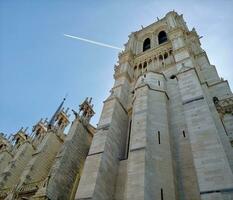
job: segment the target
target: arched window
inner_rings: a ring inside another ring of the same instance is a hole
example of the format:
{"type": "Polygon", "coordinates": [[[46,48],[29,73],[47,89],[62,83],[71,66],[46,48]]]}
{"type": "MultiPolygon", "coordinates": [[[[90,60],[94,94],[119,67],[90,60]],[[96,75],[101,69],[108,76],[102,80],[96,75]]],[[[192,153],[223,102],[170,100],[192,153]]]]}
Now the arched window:
{"type": "Polygon", "coordinates": [[[144,61],[143,68],[146,68],[147,67],[147,63],[145,62],[144,61]]]}
{"type": "Polygon", "coordinates": [[[159,55],[159,60],[162,61],[163,60],[163,56],[161,55],[159,55]]]}
{"type": "Polygon", "coordinates": [[[167,41],[167,35],[165,31],[161,31],[158,35],[158,40],[159,44],[161,44],[167,41]]]}
{"type": "Polygon", "coordinates": [[[143,47],[143,52],[149,49],[150,49],[150,38],[148,38],[144,40],[143,47]]]}

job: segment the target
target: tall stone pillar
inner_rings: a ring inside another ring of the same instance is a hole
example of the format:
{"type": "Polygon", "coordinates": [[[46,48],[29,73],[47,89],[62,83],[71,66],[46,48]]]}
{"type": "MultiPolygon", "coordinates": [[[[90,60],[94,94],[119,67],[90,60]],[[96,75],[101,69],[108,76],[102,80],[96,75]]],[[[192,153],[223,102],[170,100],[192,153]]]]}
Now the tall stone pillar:
{"type": "Polygon", "coordinates": [[[41,142],[38,146],[35,152],[32,156],[32,159],[28,163],[24,169],[16,188],[14,195],[11,199],[24,198],[31,198],[44,183],[51,168],[58,152],[60,148],[64,141],[64,128],[68,125],[69,121],[68,119],[69,115],[62,110],[57,111],[54,122],[48,129],[47,133],[41,142]]]}
{"type": "Polygon", "coordinates": [[[90,147],[95,130],[95,128],[89,124],[90,119],[94,114],[91,103],[87,98],[80,106],[80,110],[79,114],[74,111],[75,116],[75,120],[73,121],[63,146],[58,154],[51,170],[48,176],[48,180],[44,187],[39,190],[33,198],[34,199],[41,199],[41,197],[47,198],[51,200],[69,199],[73,199],[77,189],[82,172],[83,166],[90,147]]]}
{"type": "Polygon", "coordinates": [[[128,121],[128,117],[127,108],[128,104],[130,80],[132,75],[130,73],[131,67],[127,61],[127,55],[123,55],[122,62],[115,69],[115,84],[111,91],[111,95],[105,100],[103,109],[97,129],[97,131],[94,136],[93,140],[85,165],[76,195],[75,199],[84,199],[109,200],[113,199],[114,195],[119,163],[120,159],[124,159],[125,153],[122,149],[125,149],[125,141],[127,137],[128,121]]]}
{"type": "Polygon", "coordinates": [[[12,153],[14,155],[7,166],[1,174],[0,177],[0,199],[4,199],[13,189],[14,188],[16,183],[18,183],[20,176],[27,164],[31,158],[35,150],[32,145],[27,135],[25,130],[20,129],[14,136],[13,134],[13,141],[14,145],[12,153]]]}
{"type": "Polygon", "coordinates": [[[168,97],[166,93],[166,84],[165,77],[161,74],[149,72],[138,79],[135,89],[135,95],[133,103],[132,122],[130,146],[130,151],[128,161],[128,170],[126,199],[128,200],[132,199],[136,200],[165,199],[176,199],[176,195],[174,183],[174,177],[170,143],[170,139],[168,123],[168,118],[167,107],[168,97]]]}
{"type": "MultiPolygon", "coordinates": [[[[193,154],[193,160],[196,172],[201,198],[202,200],[232,198],[233,196],[233,175],[220,137],[212,114],[211,113],[206,96],[202,87],[201,82],[206,75],[205,73],[201,72],[198,73],[196,68],[198,64],[195,58],[195,54],[204,52],[200,48],[196,51],[190,47],[190,42],[187,38],[186,32],[187,28],[182,19],[182,17],[177,17],[174,13],[170,12],[167,17],[170,28],[169,37],[172,42],[174,58],[175,58],[177,74],[176,78],[180,92],[182,102],[184,111],[185,119],[188,131],[192,154],[193,154]]],[[[196,42],[196,46],[198,46],[196,42]]]]}
{"type": "Polygon", "coordinates": [[[184,107],[184,111],[193,155],[194,160],[194,164],[196,169],[198,180],[201,197],[201,199],[205,200],[210,199],[224,199],[226,195],[229,199],[233,197],[233,175],[228,161],[220,138],[217,132],[217,129],[213,119],[207,103],[196,72],[194,68],[190,68],[182,71],[177,75],[178,83],[180,90],[182,98],[182,103],[184,107]]]}

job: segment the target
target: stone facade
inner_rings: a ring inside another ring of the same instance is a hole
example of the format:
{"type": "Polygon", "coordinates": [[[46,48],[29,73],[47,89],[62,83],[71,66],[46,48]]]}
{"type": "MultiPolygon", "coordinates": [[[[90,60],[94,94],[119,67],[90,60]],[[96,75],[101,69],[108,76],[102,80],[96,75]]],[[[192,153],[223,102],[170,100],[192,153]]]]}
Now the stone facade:
{"type": "Polygon", "coordinates": [[[6,139],[3,135],[1,135],[0,146],[1,144],[0,158],[2,162],[0,164],[2,171],[0,175],[0,199],[17,200],[26,199],[43,200],[48,199],[52,200],[65,199],[69,199],[73,197],[77,189],[83,166],[91,144],[95,129],[89,122],[94,113],[91,103],[91,98],[88,102],[87,98],[80,106],[80,112],[78,113],[74,111],[75,119],[72,124],[67,135],[64,134],[64,129],[69,123],[68,108],[65,112],[62,107],[64,100],[61,104],[49,122],[41,120],[33,127],[32,135],[27,135],[25,130],[21,130],[16,133],[11,140],[6,139]]]}
{"type": "Polygon", "coordinates": [[[215,66],[210,64],[208,58],[199,41],[199,37],[194,28],[189,31],[182,16],[174,11],[167,13],[165,17],[138,31],[131,33],[123,51],[119,55],[119,61],[115,68],[114,78],[115,82],[111,90],[111,94],[105,101],[97,129],[90,124],[90,120],[94,113],[91,99],[86,99],[80,106],[79,113],[73,110],[75,117],[66,136],[63,129],[69,124],[69,114],[62,109],[63,101],[49,122],[41,120],[34,126],[31,136],[27,136],[26,131],[22,129],[8,139],[4,135],[0,135],[0,199],[65,200],[155,200],[229,200],[233,198],[233,95],[227,82],[218,76],[215,66]]]}
{"type": "Polygon", "coordinates": [[[182,16],[173,11],[168,13],[165,17],[150,25],[129,35],[129,40],[125,45],[125,50],[119,54],[119,61],[115,68],[115,82],[110,95],[105,102],[98,126],[94,136],[75,198],[77,200],[91,199],[96,200],[150,200],[154,199],[167,200],[186,200],[233,199],[233,182],[232,165],[233,151],[232,147],[233,107],[233,96],[228,83],[218,76],[215,66],[211,65],[205,52],[201,47],[198,35],[194,28],[190,31],[187,27],[182,16]]]}

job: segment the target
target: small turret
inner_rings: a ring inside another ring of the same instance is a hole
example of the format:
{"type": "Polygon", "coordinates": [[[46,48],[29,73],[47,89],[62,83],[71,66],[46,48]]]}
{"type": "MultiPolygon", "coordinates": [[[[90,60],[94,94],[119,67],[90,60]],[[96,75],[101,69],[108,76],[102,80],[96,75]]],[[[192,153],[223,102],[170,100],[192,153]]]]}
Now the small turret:
{"type": "Polygon", "coordinates": [[[47,127],[48,129],[48,130],[53,128],[58,129],[60,129],[64,130],[65,128],[69,123],[69,118],[70,114],[69,116],[68,111],[69,109],[68,108],[64,111],[63,105],[66,99],[65,97],[59,106],[56,111],[53,115],[49,122],[47,127]]]}
{"type": "Polygon", "coordinates": [[[46,135],[47,131],[47,126],[48,124],[47,119],[43,120],[44,119],[40,119],[39,123],[38,121],[37,124],[33,126],[32,130],[32,134],[31,135],[33,144],[36,145],[41,142],[45,135],[46,135]]]}
{"type": "Polygon", "coordinates": [[[88,99],[89,98],[86,98],[83,103],[79,105],[79,113],[78,113],[81,118],[82,119],[87,120],[85,121],[89,122],[91,118],[95,113],[93,109],[93,104],[91,104],[92,98],[88,99]]]}
{"type": "Polygon", "coordinates": [[[64,130],[65,128],[69,123],[69,118],[70,114],[68,114],[68,112],[69,108],[67,108],[64,112],[64,108],[62,108],[60,112],[56,115],[55,122],[54,126],[59,129],[60,129],[64,130]]]}
{"type": "Polygon", "coordinates": [[[28,127],[24,129],[23,128],[22,126],[21,129],[15,134],[11,136],[11,143],[13,143],[14,147],[15,149],[16,147],[16,149],[29,139],[29,137],[27,133],[26,132],[28,128],[28,127]]]}
{"type": "Polygon", "coordinates": [[[7,136],[2,133],[0,133],[0,152],[6,150],[8,146],[9,148],[11,146],[10,143],[6,137],[7,136]]]}

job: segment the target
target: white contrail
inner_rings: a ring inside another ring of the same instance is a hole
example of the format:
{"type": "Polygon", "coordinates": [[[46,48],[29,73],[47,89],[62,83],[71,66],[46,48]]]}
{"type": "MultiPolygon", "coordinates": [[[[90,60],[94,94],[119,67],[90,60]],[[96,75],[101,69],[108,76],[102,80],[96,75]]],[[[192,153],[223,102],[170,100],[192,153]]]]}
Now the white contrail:
{"type": "Polygon", "coordinates": [[[86,38],[81,38],[79,37],[66,34],[62,34],[65,36],[71,38],[76,39],[90,43],[95,44],[97,45],[106,47],[119,50],[123,50],[124,49],[114,46],[99,42],[91,40],[85,39],[86,38]]]}

